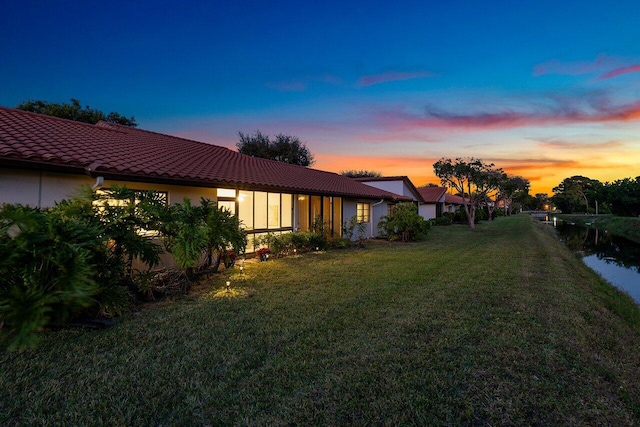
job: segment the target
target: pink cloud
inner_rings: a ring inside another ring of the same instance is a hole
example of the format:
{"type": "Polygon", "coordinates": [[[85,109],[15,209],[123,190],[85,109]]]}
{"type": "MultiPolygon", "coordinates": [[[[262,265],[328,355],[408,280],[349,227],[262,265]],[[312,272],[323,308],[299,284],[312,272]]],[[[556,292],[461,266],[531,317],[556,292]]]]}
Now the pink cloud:
{"type": "Polygon", "coordinates": [[[431,106],[427,106],[425,114],[421,115],[402,111],[385,111],[377,114],[376,119],[399,131],[407,132],[412,129],[430,128],[435,129],[460,130],[474,130],[507,129],[530,126],[553,125],[576,123],[592,123],[625,122],[640,120],[640,102],[632,103],[611,108],[606,101],[601,104],[582,109],[565,105],[560,105],[533,112],[511,111],[489,112],[483,112],[472,114],[462,114],[439,110],[431,106]]]}
{"type": "Polygon", "coordinates": [[[582,151],[586,149],[592,150],[595,149],[601,149],[608,150],[625,146],[624,142],[614,140],[594,143],[586,142],[577,142],[553,139],[539,139],[537,141],[542,148],[582,151]]]}
{"type": "Polygon", "coordinates": [[[597,80],[601,80],[613,78],[623,74],[638,72],[640,72],[640,64],[636,64],[628,66],[616,68],[599,76],[597,80]]]}
{"type": "Polygon", "coordinates": [[[389,71],[391,72],[387,72],[371,75],[363,76],[358,81],[358,86],[369,86],[388,82],[406,80],[433,77],[433,73],[427,71],[409,72],[389,71]]]}

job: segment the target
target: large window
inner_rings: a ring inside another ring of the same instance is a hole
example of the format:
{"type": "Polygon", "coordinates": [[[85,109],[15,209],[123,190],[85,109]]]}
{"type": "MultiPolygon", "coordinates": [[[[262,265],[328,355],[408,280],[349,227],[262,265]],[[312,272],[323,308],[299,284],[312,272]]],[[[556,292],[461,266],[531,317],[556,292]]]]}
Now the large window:
{"type": "Polygon", "coordinates": [[[249,232],[248,237],[248,241],[247,252],[252,252],[256,249],[253,243],[268,232],[277,234],[292,231],[293,215],[292,207],[293,205],[293,197],[291,194],[271,193],[256,191],[239,191],[237,196],[238,216],[244,229],[249,232]]]}
{"type": "Polygon", "coordinates": [[[300,231],[307,231],[312,229],[316,226],[322,225],[327,236],[341,236],[342,232],[342,199],[339,197],[317,196],[298,195],[297,200],[298,226],[300,231]]]}
{"type": "Polygon", "coordinates": [[[357,221],[362,223],[363,222],[369,222],[370,220],[370,204],[368,203],[357,203],[357,221]]]}

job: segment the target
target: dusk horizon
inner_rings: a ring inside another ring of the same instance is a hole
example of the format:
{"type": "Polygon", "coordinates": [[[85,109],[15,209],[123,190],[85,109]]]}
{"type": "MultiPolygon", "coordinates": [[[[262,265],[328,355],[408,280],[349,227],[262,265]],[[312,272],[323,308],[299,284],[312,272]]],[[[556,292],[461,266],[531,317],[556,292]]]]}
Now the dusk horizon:
{"type": "Polygon", "coordinates": [[[3,41],[0,45],[0,105],[11,108],[28,99],[62,103],[74,98],[93,108],[135,117],[140,128],[236,149],[238,133],[293,134],[305,142],[317,161],[312,168],[335,172],[354,169],[375,170],[386,176],[408,176],[416,186],[439,183],[432,166],[439,158],[475,157],[531,181],[530,194],[549,193],[566,177],[581,175],[605,182],[640,175],[640,53],[638,49],[640,3],[628,1],[614,3],[542,2],[439,3],[429,2],[324,4],[250,2],[237,4],[199,2],[185,7],[170,3],[140,2],[133,4],[66,2],[56,8],[29,1],[9,4],[0,20],[3,41]]]}

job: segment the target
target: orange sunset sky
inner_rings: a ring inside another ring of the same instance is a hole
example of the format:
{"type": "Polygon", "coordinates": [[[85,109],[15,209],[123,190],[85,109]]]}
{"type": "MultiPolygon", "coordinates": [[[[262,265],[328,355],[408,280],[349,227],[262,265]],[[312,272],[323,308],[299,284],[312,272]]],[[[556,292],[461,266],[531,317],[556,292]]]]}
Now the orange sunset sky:
{"type": "Polygon", "coordinates": [[[168,3],[159,8],[151,1],[124,2],[120,7],[72,0],[63,8],[32,1],[8,2],[0,16],[0,82],[0,105],[12,107],[25,100],[65,102],[74,97],[90,107],[135,117],[141,128],[234,148],[240,133],[292,134],[304,141],[316,158],[315,168],[337,172],[352,169],[374,170],[388,176],[406,175],[417,185],[437,182],[431,165],[442,157],[475,157],[531,180],[531,194],[550,191],[566,177],[579,174],[603,181],[640,176],[640,1],[599,1],[379,2],[364,1],[342,2],[230,2],[168,3]]]}

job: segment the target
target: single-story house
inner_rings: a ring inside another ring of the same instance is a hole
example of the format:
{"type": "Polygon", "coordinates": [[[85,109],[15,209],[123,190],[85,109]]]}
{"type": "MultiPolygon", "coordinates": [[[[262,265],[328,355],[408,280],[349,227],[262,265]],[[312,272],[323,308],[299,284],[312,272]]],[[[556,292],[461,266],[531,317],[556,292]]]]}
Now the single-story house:
{"type": "Polygon", "coordinates": [[[416,188],[407,176],[392,176],[390,177],[375,177],[357,178],[357,180],[371,186],[387,191],[409,197],[418,205],[418,213],[426,220],[432,219],[442,216],[445,203],[444,199],[447,189],[444,187],[433,186],[416,188]]]}
{"type": "Polygon", "coordinates": [[[465,204],[465,200],[461,197],[457,195],[447,193],[445,196],[445,204],[444,211],[451,213],[456,212],[461,207],[465,204]]]}
{"type": "Polygon", "coordinates": [[[419,213],[426,219],[438,218],[442,216],[445,211],[445,200],[447,189],[446,187],[432,186],[428,186],[426,187],[420,187],[417,189],[423,199],[423,203],[421,204],[419,213]]]}
{"type": "Polygon", "coordinates": [[[333,236],[341,236],[343,225],[352,217],[366,224],[366,237],[377,236],[377,222],[381,216],[387,214],[389,205],[412,199],[401,194],[371,186],[334,173],[248,156],[224,147],[105,122],[92,125],[0,107],[0,203],[17,203],[44,208],[71,196],[83,185],[106,189],[114,185],[126,186],[135,190],[155,190],[163,193],[168,203],[175,203],[187,198],[197,204],[203,196],[236,213],[249,233],[249,241],[268,232],[278,233],[310,229],[317,217],[321,219],[333,236]]]}

